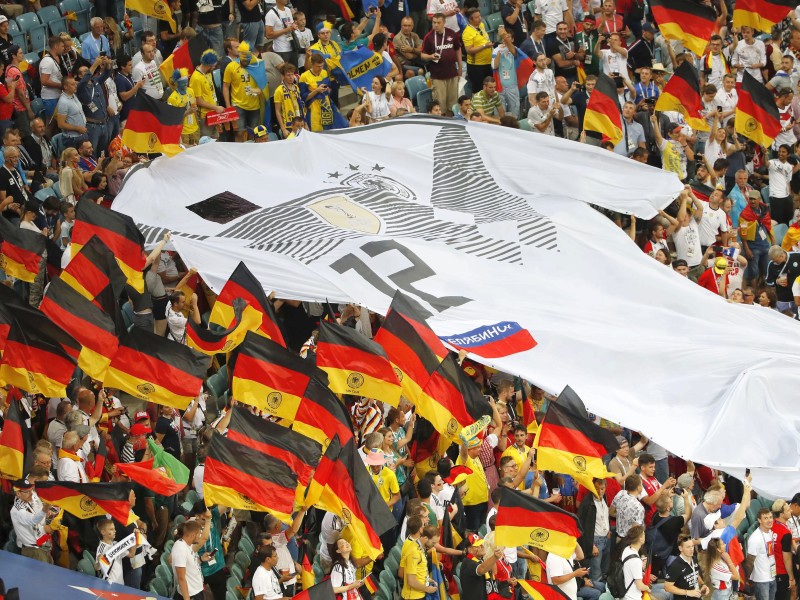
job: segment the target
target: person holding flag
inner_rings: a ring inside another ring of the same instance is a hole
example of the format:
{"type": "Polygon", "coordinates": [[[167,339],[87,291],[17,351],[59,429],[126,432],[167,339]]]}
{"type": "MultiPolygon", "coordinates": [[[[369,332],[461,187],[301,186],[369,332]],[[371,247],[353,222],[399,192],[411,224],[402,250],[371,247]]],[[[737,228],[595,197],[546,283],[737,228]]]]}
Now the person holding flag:
{"type": "Polygon", "coordinates": [[[498,597],[499,591],[493,572],[496,563],[504,557],[505,546],[497,546],[491,554],[485,556],[484,540],[480,535],[473,533],[467,537],[466,559],[462,564],[460,573],[462,594],[462,600],[487,600],[491,598],[498,597]]]}
{"type": "Polygon", "coordinates": [[[356,580],[356,569],[350,559],[351,549],[350,543],[344,538],[340,538],[336,543],[336,551],[331,553],[333,556],[333,565],[330,576],[334,592],[337,598],[343,600],[361,600],[361,596],[358,590],[364,583],[364,580],[356,580]]]}

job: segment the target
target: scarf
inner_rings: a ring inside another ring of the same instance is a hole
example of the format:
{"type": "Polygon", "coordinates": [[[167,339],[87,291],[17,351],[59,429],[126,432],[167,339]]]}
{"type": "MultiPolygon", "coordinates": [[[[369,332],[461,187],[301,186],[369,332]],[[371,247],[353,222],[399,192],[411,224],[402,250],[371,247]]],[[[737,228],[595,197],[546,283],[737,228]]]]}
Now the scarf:
{"type": "Polygon", "coordinates": [[[280,104],[282,108],[282,118],[286,127],[291,127],[293,119],[297,116],[303,116],[302,100],[300,96],[299,90],[296,84],[289,85],[282,83],[278,89],[282,95],[280,104]]]}
{"type": "MultiPolygon", "coordinates": [[[[711,72],[713,67],[713,61],[712,54],[710,51],[706,56],[705,65],[707,74],[711,72]]],[[[722,62],[723,68],[724,73],[730,73],[730,68],[728,63],[725,58],[723,53],[721,51],[719,55],[722,62]]]]}
{"type": "MultiPolygon", "coordinates": [[[[771,217],[768,208],[760,218],[751,207],[749,203],[740,213],[740,217],[749,222],[758,222],[764,227],[766,231],[771,233],[771,217]]],[[[766,208],[766,206],[763,202],[758,205],[766,208]]]]}
{"type": "Polygon", "coordinates": [[[75,453],[67,450],[63,448],[60,448],[58,454],[58,459],[66,458],[71,460],[75,462],[82,462],[82,459],[75,453]]]}

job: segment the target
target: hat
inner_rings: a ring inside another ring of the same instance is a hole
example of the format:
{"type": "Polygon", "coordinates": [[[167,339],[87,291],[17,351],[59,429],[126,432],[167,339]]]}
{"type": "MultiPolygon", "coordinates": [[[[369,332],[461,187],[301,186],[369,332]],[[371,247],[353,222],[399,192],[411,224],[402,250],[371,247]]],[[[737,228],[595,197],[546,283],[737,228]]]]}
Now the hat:
{"type": "Polygon", "coordinates": [[[723,257],[720,257],[715,260],[714,265],[714,270],[716,274],[721,275],[725,273],[727,269],[728,265],[727,259],[723,257]]]}
{"type": "Polygon", "coordinates": [[[647,22],[646,22],[642,24],[642,31],[651,32],[649,33],[654,33],[654,29],[651,23],[647,22]]]}
{"type": "Polygon", "coordinates": [[[462,429],[459,435],[462,442],[467,445],[467,448],[473,448],[478,446],[483,442],[479,435],[482,431],[486,429],[491,421],[491,419],[488,415],[484,415],[483,417],[474,423],[462,429]]]}
{"type": "Polygon", "coordinates": [[[652,64],[651,71],[654,72],[667,72],[667,70],[662,63],[658,62],[652,64]]]}
{"type": "Polygon", "coordinates": [[[796,493],[792,498],[790,502],[790,504],[796,504],[800,505],[800,493],[796,493]]]}
{"type": "Polygon", "coordinates": [[[242,41],[238,46],[237,50],[239,54],[249,54],[251,51],[250,45],[245,41],[242,41]]]}
{"type": "Polygon", "coordinates": [[[688,473],[684,473],[677,478],[677,485],[684,489],[691,489],[694,480],[692,475],[688,473]]]}
{"type": "Polygon", "coordinates": [[[477,533],[473,533],[468,535],[468,546],[477,547],[481,546],[484,542],[483,538],[477,533]]]}
{"type": "Polygon", "coordinates": [[[254,137],[259,138],[265,137],[268,135],[268,131],[265,125],[259,125],[254,128],[253,129],[253,133],[254,137]]]}
{"type": "Polygon", "coordinates": [[[714,528],[714,523],[721,518],[720,511],[713,512],[715,513],[710,513],[704,517],[703,523],[706,529],[710,530],[714,528]]]}
{"type": "Polygon", "coordinates": [[[667,127],[667,132],[670,133],[674,133],[679,131],[683,129],[681,125],[677,123],[671,122],[667,127]]]}
{"type": "Polygon", "coordinates": [[[473,473],[472,469],[463,465],[459,465],[451,468],[447,477],[443,477],[443,481],[453,486],[457,485],[466,479],[468,475],[473,473]]]}
{"type": "Polygon", "coordinates": [[[366,456],[365,461],[367,465],[372,466],[381,466],[385,464],[386,460],[385,456],[382,450],[378,449],[372,449],[366,456]]]}
{"type": "Polygon", "coordinates": [[[706,550],[711,540],[717,538],[721,538],[724,529],[713,529],[709,535],[701,539],[701,546],[703,550],[706,550]]]}
{"type": "Polygon", "coordinates": [[[621,445],[619,446],[625,445],[629,445],[628,439],[621,435],[616,435],[618,436],[615,436],[616,441],[621,445]]]}
{"type": "Polygon", "coordinates": [[[8,18],[4,15],[0,15],[0,24],[7,22],[8,22],[8,18]]]}
{"type": "Polygon", "coordinates": [[[27,479],[20,479],[15,481],[14,481],[12,485],[15,490],[22,491],[26,491],[34,489],[34,484],[30,483],[27,479]]]}
{"type": "Polygon", "coordinates": [[[317,28],[317,33],[324,31],[331,32],[331,28],[328,26],[326,22],[320,22],[317,28]]]}
{"type": "Polygon", "coordinates": [[[145,411],[138,411],[137,413],[136,411],[134,418],[134,422],[136,423],[142,420],[149,419],[149,414],[145,411]]]}
{"type": "Polygon", "coordinates": [[[148,434],[152,433],[152,428],[148,427],[142,423],[135,423],[130,429],[130,436],[139,436],[148,434]]]}
{"type": "Polygon", "coordinates": [[[747,193],[750,198],[756,198],[760,200],[762,197],[760,192],[756,190],[751,190],[747,193]]]}

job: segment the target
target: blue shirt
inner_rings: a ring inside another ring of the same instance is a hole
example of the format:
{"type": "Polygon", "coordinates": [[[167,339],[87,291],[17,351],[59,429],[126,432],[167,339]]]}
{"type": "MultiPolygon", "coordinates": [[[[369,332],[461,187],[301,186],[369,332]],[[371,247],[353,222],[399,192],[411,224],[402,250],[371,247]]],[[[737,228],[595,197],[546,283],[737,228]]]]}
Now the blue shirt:
{"type": "Polygon", "coordinates": [[[107,102],[104,90],[104,82],[110,75],[110,71],[104,70],[100,74],[93,77],[90,71],[86,73],[79,83],[77,88],[76,95],[82,104],[84,113],[87,119],[105,122],[107,119],[107,102]]]}
{"type": "Polygon", "coordinates": [[[101,52],[106,52],[107,55],[110,54],[110,49],[109,42],[106,36],[101,34],[100,39],[95,39],[91,33],[81,44],[81,57],[92,64],[101,52]]]}

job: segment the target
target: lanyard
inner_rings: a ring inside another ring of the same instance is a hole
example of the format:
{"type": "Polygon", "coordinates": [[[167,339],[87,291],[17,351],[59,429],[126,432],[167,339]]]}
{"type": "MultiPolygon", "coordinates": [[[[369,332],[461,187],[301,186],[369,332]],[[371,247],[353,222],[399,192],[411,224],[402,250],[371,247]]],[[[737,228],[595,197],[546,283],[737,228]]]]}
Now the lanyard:
{"type": "Polygon", "coordinates": [[[536,42],[531,38],[532,44],[533,42],[534,50],[539,54],[544,54],[544,47],[543,40],[539,42],[538,46],[536,42]]]}

